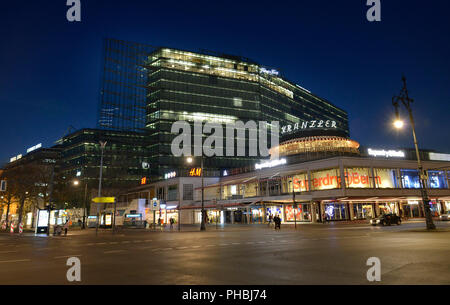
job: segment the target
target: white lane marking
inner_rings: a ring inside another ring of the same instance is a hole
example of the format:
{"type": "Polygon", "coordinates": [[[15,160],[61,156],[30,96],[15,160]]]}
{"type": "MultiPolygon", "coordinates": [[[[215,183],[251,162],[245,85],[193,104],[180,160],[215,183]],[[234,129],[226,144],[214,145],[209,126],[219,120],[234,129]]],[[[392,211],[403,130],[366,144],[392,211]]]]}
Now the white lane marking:
{"type": "Polygon", "coordinates": [[[31,259],[21,259],[19,260],[14,260],[0,261],[0,263],[9,263],[20,262],[24,262],[31,261],[31,259]]]}
{"type": "Polygon", "coordinates": [[[181,247],[177,247],[177,249],[186,249],[189,247],[183,246],[181,247]]]}
{"type": "Polygon", "coordinates": [[[239,245],[241,243],[231,243],[234,245],[239,245]]]}
{"type": "Polygon", "coordinates": [[[202,246],[195,245],[197,246],[192,246],[192,248],[200,248],[202,246]]]}
{"type": "Polygon", "coordinates": [[[230,244],[228,244],[224,243],[226,244],[218,244],[221,246],[226,246],[230,244]]]}
{"type": "Polygon", "coordinates": [[[104,242],[100,243],[96,243],[96,245],[105,245],[106,243],[107,242],[104,242]]]}
{"type": "Polygon", "coordinates": [[[109,244],[118,244],[118,242],[109,242],[109,244]]]}
{"type": "Polygon", "coordinates": [[[58,256],[54,257],[55,259],[62,258],[77,257],[83,256],[80,254],[76,254],[74,255],[70,255],[58,256]]]}
{"type": "Polygon", "coordinates": [[[19,251],[0,251],[0,253],[14,253],[19,251]]]}
{"type": "Polygon", "coordinates": [[[134,243],[141,243],[143,241],[139,240],[135,240],[135,241],[132,242],[134,243]]]}
{"type": "Polygon", "coordinates": [[[96,243],[89,243],[85,245],[91,246],[95,244],[96,243]]]}
{"type": "Polygon", "coordinates": [[[246,242],[246,244],[254,244],[254,242],[246,242]]]}
{"type": "Polygon", "coordinates": [[[259,244],[263,244],[267,242],[264,241],[263,241],[256,242],[259,244]]]}
{"type": "Polygon", "coordinates": [[[217,245],[212,244],[210,245],[206,245],[206,247],[213,247],[217,245]]]}
{"type": "Polygon", "coordinates": [[[120,253],[127,251],[125,250],[111,250],[107,251],[104,251],[105,254],[120,253]]]}
{"type": "Polygon", "coordinates": [[[172,248],[162,248],[161,250],[165,251],[174,249],[172,248]]]}
{"type": "Polygon", "coordinates": [[[151,240],[144,240],[144,242],[149,242],[153,240],[151,240]]]}

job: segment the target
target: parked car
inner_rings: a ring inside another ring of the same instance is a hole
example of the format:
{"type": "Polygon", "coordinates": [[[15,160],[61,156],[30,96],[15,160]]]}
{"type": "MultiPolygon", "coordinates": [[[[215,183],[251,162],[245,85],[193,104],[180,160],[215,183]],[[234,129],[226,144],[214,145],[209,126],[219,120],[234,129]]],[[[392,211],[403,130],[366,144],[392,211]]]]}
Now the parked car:
{"type": "Polygon", "coordinates": [[[449,221],[450,219],[450,211],[447,211],[447,212],[441,215],[439,216],[441,217],[439,217],[441,221],[449,221]]]}
{"type": "Polygon", "coordinates": [[[379,225],[377,224],[384,226],[394,224],[400,225],[401,223],[401,218],[395,214],[391,213],[387,213],[389,214],[383,214],[377,217],[370,220],[370,224],[374,226],[379,225]]]}

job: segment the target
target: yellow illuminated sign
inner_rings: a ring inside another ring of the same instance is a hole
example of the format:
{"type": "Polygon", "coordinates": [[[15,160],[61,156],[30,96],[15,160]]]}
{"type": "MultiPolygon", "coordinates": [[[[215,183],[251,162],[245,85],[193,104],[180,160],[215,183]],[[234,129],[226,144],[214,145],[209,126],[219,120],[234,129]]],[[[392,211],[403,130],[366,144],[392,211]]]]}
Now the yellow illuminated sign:
{"type": "Polygon", "coordinates": [[[115,201],[115,197],[96,197],[91,200],[95,203],[114,203],[115,201]]]}

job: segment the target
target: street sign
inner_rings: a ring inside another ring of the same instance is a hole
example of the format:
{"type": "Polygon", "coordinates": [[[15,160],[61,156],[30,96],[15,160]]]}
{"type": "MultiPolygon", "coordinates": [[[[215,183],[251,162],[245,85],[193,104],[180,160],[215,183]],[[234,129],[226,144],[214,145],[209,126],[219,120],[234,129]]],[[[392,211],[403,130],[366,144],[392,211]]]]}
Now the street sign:
{"type": "Polygon", "coordinates": [[[158,200],[152,200],[151,205],[151,210],[155,211],[160,209],[160,201],[158,200]]]}
{"type": "Polygon", "coordinates": [[[115,201],[115,197],[96,197],[92,199],[92,202],[97,203],[114,203],[115,201]]]}

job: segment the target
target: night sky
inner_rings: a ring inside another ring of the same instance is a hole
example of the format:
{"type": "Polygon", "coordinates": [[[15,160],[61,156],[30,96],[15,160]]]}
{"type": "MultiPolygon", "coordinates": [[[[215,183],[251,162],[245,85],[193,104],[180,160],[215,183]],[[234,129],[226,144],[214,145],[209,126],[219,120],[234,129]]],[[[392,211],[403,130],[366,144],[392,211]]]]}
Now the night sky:
{"type": "Polygon", "coordinates": [[[400,91],[402,73],[407,77],[411,97],[415,99],[414,112],[420,147],[450,153],[450,78],[450,35],[449,2],[441,0],[430,1],[382,0],[382,21],[370,23],[366,19],[366,0],[341,1],[325,0],[283,2],[279,1],[192,1],[82,0],[81,22],[68,22],[66,18],[66,0],[45,0],[41,1],[2,1],[0,15],[0,126],[1,130],[0,163],[8,161],[10,157],[25,152],[27,148],[41,142],[48,148],[65,133],[71,124],[76,128],[96,127],[96,122],[101,73],[102,39],[106,37],[196,51],[204,49],[248,57],[266,66],[278,69],[287,78],[349,112],[351,137],[363,145],[384,148],[413,147],[411,130],[394,131],[391,124],[394,113],[391,103],[392,96],[400,91]]]}

